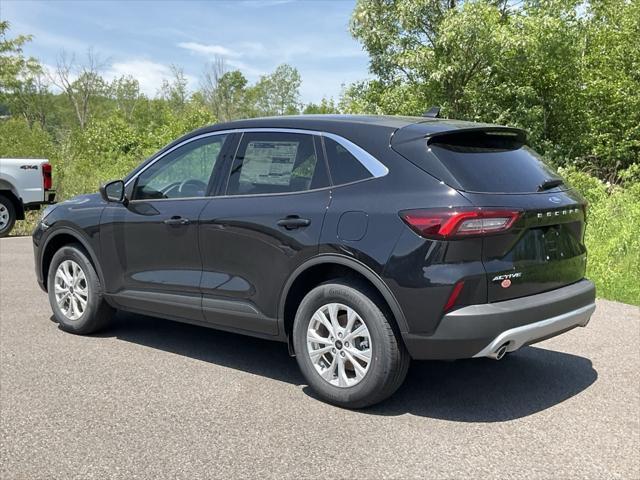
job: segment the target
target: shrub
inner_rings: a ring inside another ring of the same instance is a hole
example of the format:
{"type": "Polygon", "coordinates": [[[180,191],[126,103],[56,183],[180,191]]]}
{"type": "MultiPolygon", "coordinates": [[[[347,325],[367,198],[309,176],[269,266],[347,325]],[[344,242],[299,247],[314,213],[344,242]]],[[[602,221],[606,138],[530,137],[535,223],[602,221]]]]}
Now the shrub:
{"type": "Polygon", "coordinates": [[[623,187],[616,185],[610,185],[575,169],[560,169],[560,172],[568,182],[583,194],[589,203],[585,239],[588,253],[587,276],[596,283],[598,296],[627,303],[640,305],[640,229],[640,182],[628,183],[623,187]]]}

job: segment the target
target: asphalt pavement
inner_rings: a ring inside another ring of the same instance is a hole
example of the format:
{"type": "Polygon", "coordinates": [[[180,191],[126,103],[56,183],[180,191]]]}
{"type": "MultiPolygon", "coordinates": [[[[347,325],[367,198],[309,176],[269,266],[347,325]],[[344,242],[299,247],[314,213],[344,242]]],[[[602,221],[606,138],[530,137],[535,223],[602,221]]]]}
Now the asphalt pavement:
{"type": "Polygon", "coordinates": [[[390,400],[364,411],[343,410],[320,402],[306,385],[285,345],[149,317],[118,314],[112,328],[97,336],[83,337],[63,333],[52,320],[47,297],[36,285],[30,237],[0,239],[0,475],[1,479],[178,478],[190,479],[209,478],[456,478],[640,478],[640,308],[600,299],[590,325],[521,350],[498,362],[486,359],[445,362],[413,362],[405,384],[390,400]]]}

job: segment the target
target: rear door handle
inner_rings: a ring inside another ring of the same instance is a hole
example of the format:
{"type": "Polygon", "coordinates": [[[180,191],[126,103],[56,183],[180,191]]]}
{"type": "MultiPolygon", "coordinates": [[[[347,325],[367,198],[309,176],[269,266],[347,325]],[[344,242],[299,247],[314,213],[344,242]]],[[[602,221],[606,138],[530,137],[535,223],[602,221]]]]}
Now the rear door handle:
{"type": "Polygon", "coordinates": [[[169,225],[186,225],[190,224],[190,220],[189,219],[178,216],[174,216],[170,218],[163,221],[164,224],[169,225]]]}
{"type": "Polygon", "coordinates": [[[305,218],[301,218],[296,215],[291,215],[279,220],[276,225],[283,227],[288,230],[291,230],[303,227],[306,227],[310,225],[311,221],[305,218]]]}

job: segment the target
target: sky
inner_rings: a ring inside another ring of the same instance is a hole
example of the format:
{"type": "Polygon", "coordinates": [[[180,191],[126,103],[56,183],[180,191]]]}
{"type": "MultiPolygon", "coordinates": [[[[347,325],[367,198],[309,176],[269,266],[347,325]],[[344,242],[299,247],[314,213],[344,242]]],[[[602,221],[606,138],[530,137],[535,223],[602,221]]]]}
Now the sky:
{"type": "Polygon", "coordinates": [[[23,49],[26,55],[36,57],[45,65],[53,66],[62,51],[82,57],[90,47],[105,63],[104,77],[109,79],[122,75],[131,75],[139,80],[143,92],[150,96],[155,95],[163,80],[170,75],[169,65],[175,64],[183,68],[192,90],[197,88],[206,64],[217,55],[223,57],[229,70],[238,69],[252,82],[274,70],[278,64],[287,63],[297,68],[302,77],[301,98],[303,102],[318,102],[324,97],[338,98],[344,84],[368,78],[368,58],[358,42],[349,35],[348,24],[355,0],[283,0],[137,1],[56,1],[0,0],[0,19],[10,21],[9,38],[22,34],[32,34],[34,39],[23,49]]]}

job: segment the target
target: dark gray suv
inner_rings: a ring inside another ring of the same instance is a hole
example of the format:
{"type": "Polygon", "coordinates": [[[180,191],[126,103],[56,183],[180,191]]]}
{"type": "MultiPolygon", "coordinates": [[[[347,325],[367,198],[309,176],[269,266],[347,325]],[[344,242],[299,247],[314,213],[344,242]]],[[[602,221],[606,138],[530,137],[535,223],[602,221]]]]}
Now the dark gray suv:
{"type": "Polygon", "coordinates": [[[99,194],[80,196],[47,209],[33,235],[38,282],[48,292],[53,312],[63,330],[87,335],[106,325],[118,309],[287,342],[309,384],[328,402],[354,408],[369,406],[391,395],[403,382],[411,359],[499,358],[524,346],[586,324],[595,308],[595,286],[584,278],[586,257],[584,244],[585,202],[528,148],[524,131],[497,126],[428,118],[360,116],[300,116],[248,120],[206,127],[177,140],[140,165],[124,179],[104,184],[99,194]]]}

